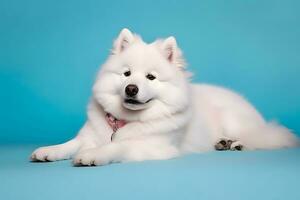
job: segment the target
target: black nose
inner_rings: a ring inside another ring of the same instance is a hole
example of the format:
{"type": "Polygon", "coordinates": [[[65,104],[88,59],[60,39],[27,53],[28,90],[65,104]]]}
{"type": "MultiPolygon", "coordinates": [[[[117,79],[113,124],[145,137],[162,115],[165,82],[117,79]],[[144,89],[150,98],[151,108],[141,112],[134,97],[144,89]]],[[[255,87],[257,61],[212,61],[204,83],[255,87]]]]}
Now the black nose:
{"type": "Polygon", "coordinates": [[[126,95],[130,97],[134,97],[138,92],[139,90],[137,86],[132,84],[130,84],[126,86],[125,91],[126,95]]]}

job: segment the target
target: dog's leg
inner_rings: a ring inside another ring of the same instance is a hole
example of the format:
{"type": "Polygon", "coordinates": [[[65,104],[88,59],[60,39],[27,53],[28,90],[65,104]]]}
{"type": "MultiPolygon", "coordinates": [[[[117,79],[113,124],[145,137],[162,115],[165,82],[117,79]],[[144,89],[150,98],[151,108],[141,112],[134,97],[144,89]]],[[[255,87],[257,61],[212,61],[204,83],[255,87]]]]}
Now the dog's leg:
{"type": "Polygon", "coordinates": [[[80,152],[74,157],[73,163],[75,166],[88,165],[86,166],[99,165],[105,165],[110,163],[121,162],[139,161],[146,160],[154,160],[167,159],[175,157],[179,155],[179,150],[174,146],[160,143],[155,144],[155,142],[151,143],[144,141],[125,141],[121,142],[115,143],[114,142],[101,147],[87,150],[80,152]]]}
{"type": "Polygon", "coordinates": [[[32,154],[30,158],[33,161],[43,161],[41,162],[50,161],[55,161],[59,160],[70,159],[73,154],[78,150],[80,146],[80,142],[77,137],[65,143],[57,145],[42,147],[39,148],[35,150],[32,154]]]}
{"type": "Polygon", "coordinates": [[[31,154],[30,159],[33,161],[39,161],[43,162],[48,161],[55,161],[68,159],[72,158],[72,156],[80,150],[85,149],[92,148],[96,147],[96,145],[93,139],[95,139],[90,135],[93,135],[93,130],[87,122],[80,131],[77,137],[67,142],[62,144],[43,147],[41,147],[37,149],[31,154]]]}

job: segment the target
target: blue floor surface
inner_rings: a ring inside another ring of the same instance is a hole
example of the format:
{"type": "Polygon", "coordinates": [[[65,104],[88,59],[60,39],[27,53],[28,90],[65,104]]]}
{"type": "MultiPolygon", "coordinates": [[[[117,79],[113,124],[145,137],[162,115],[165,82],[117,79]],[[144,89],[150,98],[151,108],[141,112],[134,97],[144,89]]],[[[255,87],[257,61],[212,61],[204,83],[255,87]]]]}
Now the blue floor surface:
{"type": "Polygon", "coordinates": [[[48,163],[32,163],[28,161],[29,154],[38,146],[35,145],[0,146],[1,159],[0,164],[0,199],[7,200],[24,200],[73,199],[126,199],[153,200],[157,199],[172,200],[182,199],[191,200],[195,199],[200,200],[224,199],[237,200],[245,199],[300,200],[300,149],[294,149],[270,151],[236,152],[215,152],[186,156],[176,159],[160,161],[150,161],[135,163],[116,164],[100,167],[72,167],[71,161],[64,161],[48,163]]]}

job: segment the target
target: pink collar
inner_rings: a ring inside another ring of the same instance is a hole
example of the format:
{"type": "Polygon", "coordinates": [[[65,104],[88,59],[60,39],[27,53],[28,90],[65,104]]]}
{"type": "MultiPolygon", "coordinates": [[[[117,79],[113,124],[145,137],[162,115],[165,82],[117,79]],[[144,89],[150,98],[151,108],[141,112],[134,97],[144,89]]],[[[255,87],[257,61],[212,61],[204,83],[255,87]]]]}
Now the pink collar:
{"type": "Polygon", "coordinates": [[[124,120],[120,120],[116,118],[112,115],[109,113],[107,113],[105,117],[106,120],[110,127],[112,128],[113,132],[111,138],[112,141],[113,137],[113,136],[116,131],[120,128],[121,128],[126,125],[127,122],[124,120]]]}

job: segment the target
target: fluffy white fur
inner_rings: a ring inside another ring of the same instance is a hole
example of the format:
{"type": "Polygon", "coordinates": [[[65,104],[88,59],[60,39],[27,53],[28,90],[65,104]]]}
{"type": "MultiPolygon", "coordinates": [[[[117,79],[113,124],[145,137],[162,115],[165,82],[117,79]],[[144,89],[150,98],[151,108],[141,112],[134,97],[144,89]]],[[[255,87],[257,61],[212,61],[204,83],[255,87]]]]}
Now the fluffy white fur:
{"type": "Polygon", "coordinates": [[[138,36],[133,34],[127,29],[123,29],[114,43],[112,53],[102,67],[93,87],[93,94],[87,110],[88,118],[86,122],[75,138],[63,144],[39,148],[32,153],[31,157],[32,161],[54,161],[73,158],[74,165],[103,165],[115,162],[140,161],[154,159],[167,159],[191,152],[201,152],[214,150],[215,143],[222,138],[228,138],[235,141],[235,144],[242,144],[247,150],[262,149],[272,149],[286,147],[292,147],[298,145],[298,139],[286,128],[276,124],[266,122],[253,106],[248,103],[243,97],[227,89],[205,84],[191,84],[188,79],[188,74],[185,69],[185,64],[181,51],[178,47],[174,37],[170,37],[164,40],[158,40],[148,45],[138,36]],[[130,84],[136,84],[139,89],[136,99],[142,103],[137,105],[124,103],[125,95],[125,87],[130,84]],[[117,118],[129,122],[117,131],[111,141],[112,130],[105,119],[105,113],[110,113],[117,118]],[[145,77],[150,73],[155,76],[155,80],[150,80],[145,77]],[[127,77],[123,73],[130,70],[131,75],[127,77]]]}

